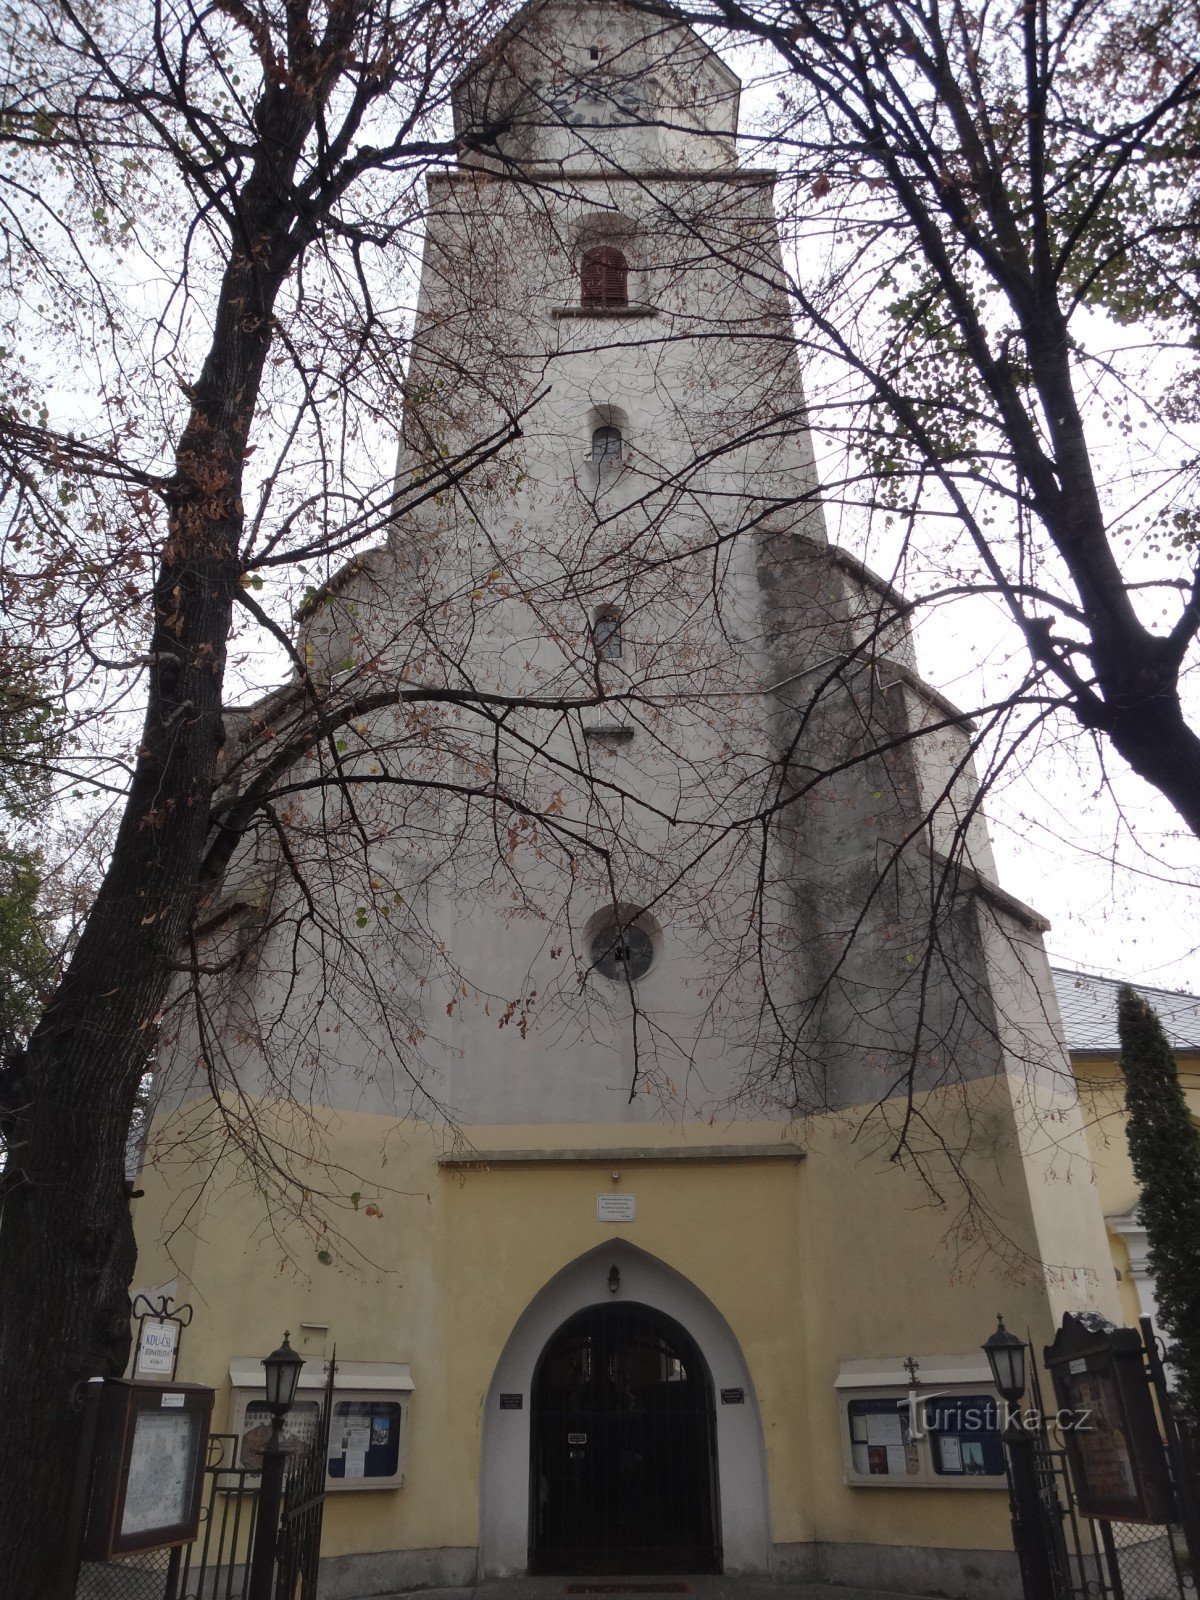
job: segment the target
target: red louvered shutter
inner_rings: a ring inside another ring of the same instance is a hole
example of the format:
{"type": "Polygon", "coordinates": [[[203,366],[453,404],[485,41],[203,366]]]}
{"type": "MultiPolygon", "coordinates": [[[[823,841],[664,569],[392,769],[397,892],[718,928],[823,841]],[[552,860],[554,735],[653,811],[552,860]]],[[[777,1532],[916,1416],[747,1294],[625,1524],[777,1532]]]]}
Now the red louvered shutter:
{"type": "Polygon", "coordinates": [[[594,307],[611,306],[624,306],[628,304],[628,264],[622,252],[614,246],[597,246],[585,251],[581,264],[581,305],[594,307]]]}

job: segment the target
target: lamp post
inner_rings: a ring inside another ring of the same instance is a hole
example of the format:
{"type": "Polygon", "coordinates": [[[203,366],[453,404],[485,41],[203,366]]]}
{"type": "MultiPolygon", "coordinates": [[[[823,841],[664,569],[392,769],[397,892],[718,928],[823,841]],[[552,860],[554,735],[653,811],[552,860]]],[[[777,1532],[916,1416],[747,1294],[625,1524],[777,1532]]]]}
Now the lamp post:
{"type": "Polygon", "coordinates": [[[294,1401],[303,1360],[290,1346],[289,1335],[286,1331],[283,1343],[264,1360],[266,1400],[272,1416],[271,1432],[262,1450],[262,1463],[247,1600],[271,1600],[273,1586],[284,1471],[289,1452],[282,1439],[283,1420],[294,1401]]]}
{"type": "Polygon", "coordinates": [[[1005,1403],[1007,1415],[1002,1438],[1008,1462],[1012,1526],[1025,1600],[1055,1600],[1056,1589],[1050,1551],[1048,1522],[1039,1487],[1034,1434],[1023,1427],[1015,1410],[1025,1391],[1027,1346],[1020,1338],[1005,1328],[1002,1315],[998,1315],[998,1327],[983,1345],[995,1386],[1005,1403]]]}

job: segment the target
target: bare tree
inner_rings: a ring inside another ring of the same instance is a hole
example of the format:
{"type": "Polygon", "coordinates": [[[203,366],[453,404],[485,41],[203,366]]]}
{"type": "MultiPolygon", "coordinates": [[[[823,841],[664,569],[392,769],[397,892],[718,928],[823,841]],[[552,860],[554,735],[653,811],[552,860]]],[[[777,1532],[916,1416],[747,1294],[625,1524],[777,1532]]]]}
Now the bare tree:
{"type": "MultiPolygon", "coordinates": [[[[364,408],[386,407],[400,375],[395,336],[378,314],[374,296],[396,292],[417,178],[451,148],[432,128],[479,13],[351,4],[80,10],[69,4],[28,5],[10,11],[4,188],[8,283],[67,361],[81,327],[103,329],[112,359],[81,364],[97,388],[85,436],[52,429],[29,364],[29,335],[13,327],[3,445],[8,463],[5,600],[53,655],[100,733],[132,695],[145,696],[145,720],[127,758],[99,776],[121,794],[121,819],[106,872],[69,966],[22,1056],[4,1071],[6,1145],[0,1271],[5,1287],[0,1366],[11,1421],[0,1469],[0,1523],[13,1595],[48,1593],[70,1477],[79,1381],[122,1366],[128,1337],[126,1289],[134,1260],[122,1156],[130,1119],[169,986],[206,880],[211,798],[227,740],[224,697],[229,641],[241,609],[278,635],[243,580],[248,570],[323,559],[451,479],[464,463],[446,462],[393,498],[355,495],[352,462],[364,408]],[[322,462],[327,493],[313,497],[307,466],[322,462]],[[260,447],[272,464],[248,475],[247,460],[260,447]]],[[[297,752],[337,735],[353,708],[327,709],[303,672],[297,698],[307,715],[288,734],[297,752]]],[[[513,417],[471,454],[483,459],[520,426],[513,417]]],[[[63,385],[70,373],[50,364],[49,382],[63,385]]]]}
{"type": "Polygon", "coordinates": [[[1164,796],[1193,833],[1200,825],[1200,743],[1182,692],[1200,629],[1200,581],[1195,556],[1197,117],[1200,87],[1192,46],[1195,11],[1040,3],[1012,12],[957,5],[721,3],[686,10],[717,37],[760,43],[762,70],[776,91],[758,118],[765,148],[779,154],[791,185],[782,204],[796,229],[791,290],[801,346],[832,361],[839,375],[837,403],[821,410],[817,425],[842,440],[850,467],[842,493],[893,518],[907,533],[896,559],[944,572],[946,588],[998,595],[1029,653],[1031,694],[1059,706],[1164,796]]]}
{"type": "MultiPolygon", "coordinates": [[[[924,1092],[999,1072],[1007,1051],[1034,1076],[1062,1071],[1048,1034],[1014,1041],[988,965],[1004,940],[1014,983],[1036,984],[1036,919],[992,883],[973,767],[1020,755],[1022,709],[1050,670],[1082,706],[1108,701],[1103,678],[1074,678],[1075,647],[1047,640],[1028,690],[982,708],[978,729],[918,683],[905,602],[890,585],[827,546],[767,182],[640,184],[658,304],[657,319],[597,330],[574,314],[581,249],[629,221],[605,198],[590,211],[561,169],[530,170],[538,138],[610,139],[614,104],[631,139],[710,136],[651,100],[637,49],[597,88],[563,59],[523,81],[485,70],[458,99],[456,137],[447,136],[450,85],[505,14],[371,3],[82,10],[46,0],[13,18],[4,199],[12,351],[0,443],[8,468],[4,598],[60,677],[81,745],[59,772],[64,792],[109,793],[121,818],[107,869],[68,969],[21,1058],[5,1071],[0,1375],[8,1420],[0,1450],[0,1530],[14,1596],[48,1593],[72,1459],[76,1385],[125,1362],[132,1251],[123,1157],[135,1099],[157,1049],[174,1059],[149,1157],[175,1177],[181,1219],[220,1161],[260,1197],[283,1250],[342,1251],[337,1218],[365,1196],[310,1114],[351,1060],[356,1093],[394,1114],[453,1117],[456,1020],[469,1009],[494,1021],[499,1053],[540,1025],[571,1041],[618,1019],[625,1092],[664,1104],[758,1105],[798,1118],[854,1104],[877,1108],[873,1133],[959,1206],[965,1234],[1021,1257],[970,1174],[968,1105],[952,1134],[922,1111],[924,1092]],[[685,1030],[644,1007],[629,979],[606,997],[587,980],[614,940],[654,921],[677,928],[705,988],[685,1030]],[[81,355],[96,392],[73,429],[53,426],[38,392],[65,379],[16,332],[16,298],[38,307],[40,343],[81,355]],[[460,959],[445,930],[500,900],[516,930],[507,964],[460,959]],[[635,443],[602,374],[635,349],[661,425],[635,443]],[[407,347],[412,250],[424,235],[426,280],[446,289],[407,347]],[[405,434],[396,477],[378,466],[378,441],[404,410],[405,434]],[[540,307],[556,291],[559,340],[548,350],[540,307]],[[144,699],[146,717],[125,748],[113,731],[144,699]],[[572,121],[563,102],[600,92],[600,108],[572,121]],[[533,500],[554,538],[530,535],[533,500]],[[240,702],[264,674],[283,686],[240,702]]],[[[1041,578],[992,576],[1018,611],[1042,593],[1041,578]]],[[[685,43],[661,70],[683,82],[704,60],[685,43]]],[[[833,337],[832,309],[808,297],[809,324],[833,337]]],[[[964,500],[954,470],[935,452],[945,494],[964,500]]],[[[733,153],[728,131],[711,135],[718,173],[733,153]]],[[[876,462],[892,433],[875,422],[867,410],[876,462]]],[[[909,403],[918,448],[933,425],[909,403]]]]}

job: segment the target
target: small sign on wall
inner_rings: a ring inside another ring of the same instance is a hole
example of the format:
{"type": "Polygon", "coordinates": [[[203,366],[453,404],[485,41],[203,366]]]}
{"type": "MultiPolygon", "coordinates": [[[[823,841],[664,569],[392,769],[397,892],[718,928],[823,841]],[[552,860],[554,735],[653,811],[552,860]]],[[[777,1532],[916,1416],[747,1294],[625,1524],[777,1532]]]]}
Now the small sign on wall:
{"type": "Polygon", "coordinates": [[[141,1321],[134,1374],[138,1378],[173,1378],[180,1327],[179,1323],[169,1318],[144,1317],[141,1321]]]}
{"type": "Polygon", "coordinates": [[[596,1206],[596,1216],[598,1221],[607,1222],[632,1222],[636,1220],[636,1194],[603,1193],[597,1195],[596,1206]]]}
{"type": "Polygon", "coordinates": [[[156,1381],[175,1379],[179,1356],[182,1330],[191,1324],[194,1309],[188,1304],[175,1306],[171,1294],[149,1296],[139,1291],[134,1297],[131,1311],[138,1325],[133,1357],[132,1378],[156,1381]]]}

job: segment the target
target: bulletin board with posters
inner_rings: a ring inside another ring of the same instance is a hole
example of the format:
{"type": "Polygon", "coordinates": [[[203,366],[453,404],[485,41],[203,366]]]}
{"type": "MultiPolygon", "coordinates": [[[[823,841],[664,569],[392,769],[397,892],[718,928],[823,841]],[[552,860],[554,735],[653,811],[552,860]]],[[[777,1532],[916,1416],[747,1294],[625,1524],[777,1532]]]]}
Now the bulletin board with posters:
{"type": "Polygon", "coordinates": [[[401,1452],[404,1441],[406,1404],[401,1399],[374,1396],[355,1399],[335,1399],[329,1438],[328,1477],[331,1485],[368,1487],[402,1482],[401,1452]]]}
{"type": "Polygon", "coordinates": [[[1130,1328],[1118,1328],[1096,1314],[1066,1315],[1053,1343],[1044,1352],[1060,1411],[1060,1426],[1079,1507],[1087,1516],[1158,1525],[1172,1520],[1172,1496],[1163,1445],[1146,1370],[1140,1333],[1130,1328]]]}
{"type": "MultiPolygon", "coordinates": [[[[331,1491],[382,1490],[402,1487],[405,1481],[412,1381],[405,1363],[345,1363],[339,1358],[329,1431],[326,1488],[331,1491]]],[[[249,1363],[234,1362],[230,1368],[234,1389],[232,1427],[239,1437],[240,1465],[256,1467],[270,1429],[271,1415],[262,1394],[261,1365],[256,1375],[249,1363]],[[249,1390],[250,1379],[257,1379],[257,1393],[249,1390]]],[[[301,1373],[301,1386],[283,1422],[283,1439],[292,1451],[307,1451],[316,1438],[322,1395],[313,1385],[319,1377],[323,1384],[323,1363],[315,1362],[301,1373]]]]}

